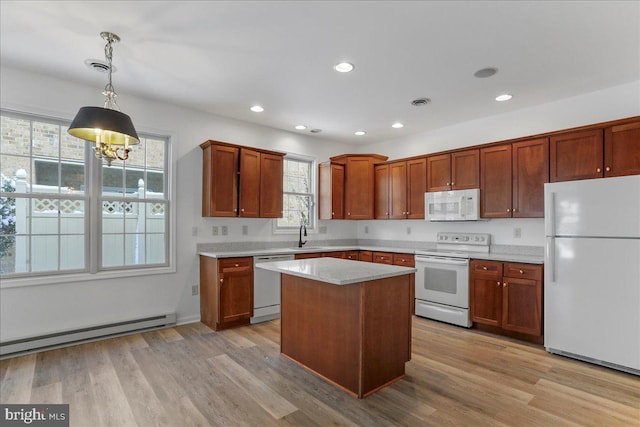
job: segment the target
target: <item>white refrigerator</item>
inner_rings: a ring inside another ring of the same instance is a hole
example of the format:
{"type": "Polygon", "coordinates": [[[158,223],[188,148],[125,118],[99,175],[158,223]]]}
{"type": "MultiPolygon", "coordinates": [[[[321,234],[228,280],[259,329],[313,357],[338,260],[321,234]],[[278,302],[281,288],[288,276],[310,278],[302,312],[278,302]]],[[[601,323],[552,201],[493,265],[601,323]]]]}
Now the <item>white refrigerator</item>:
{"type": "Polygon", "coordinates": [[[544,304],[544,339],[546,349],[550,352],[580,359],[640,375],[640,176],[617,177],[545,184],[545,228],[546,238],[544,304]]]}

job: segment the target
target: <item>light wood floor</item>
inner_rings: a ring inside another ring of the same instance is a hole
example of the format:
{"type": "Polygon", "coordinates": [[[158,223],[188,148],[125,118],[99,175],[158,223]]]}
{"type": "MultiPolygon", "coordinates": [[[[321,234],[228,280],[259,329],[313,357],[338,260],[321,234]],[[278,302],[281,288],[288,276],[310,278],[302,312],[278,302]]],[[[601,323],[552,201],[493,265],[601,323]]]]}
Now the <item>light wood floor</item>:
{"type": "Polygon", "coordinates": [[[352,398],[279,355],[279,320],[217,333],[200,324],[194,324],[102,341],[0,361],[0,402],[5,403],[70,403],[71,426],[262,426],[282,425],[311,426],[346,425],[377,426],[405,425],[426,426],[566,426],[640,426],[640,378],[630,375],[549,354],[539,347],[422,319],[414,318],[413,359],[407,365],[407,377],[364,400],[352,398]]]}

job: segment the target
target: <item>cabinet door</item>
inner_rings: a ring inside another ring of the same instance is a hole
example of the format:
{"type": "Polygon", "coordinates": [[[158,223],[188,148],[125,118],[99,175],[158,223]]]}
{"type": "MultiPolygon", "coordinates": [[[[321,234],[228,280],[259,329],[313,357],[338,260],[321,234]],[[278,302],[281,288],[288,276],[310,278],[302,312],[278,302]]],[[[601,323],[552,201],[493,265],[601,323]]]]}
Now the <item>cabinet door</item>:
{"type": "Polygon", "coordinates": [[[451,162],[449,154],[442,154],[444,155],[431,156],[427,157],[427,191],[431,192],[436,191],[447,191],[451,189],[450,185],[451,183],[451,162]]]}
{"type": "Polygon", "coordinates": [[[512,144],[513,206],[513,217],[544,217],[544,183],[549,182],[549,145],[548,138],[541,138],[512,144]]]}
{"type": "Polygon", "coordinates": [[[506,144],[497,146],[486,148],[480,150],[481,162],[481,181],[480,185],[481,195],[481,217],[486,218],[511,218],[512,194],[511,149],[511,144],[506,144]]]}
{"type": "Polygon", "coordinates": [[[611,127],[605,129],[604,173],[606,177],[620,176],[640,174],[640,121],[637,122],[611,127]]]}
{"type": "Polygon", "coordinates": [[[427,158],[421,158],[407,161],[407,218],[412,219],[425,219],[425,198],[424,194],[427,190],[427,158]]]}
{"type": "Polygon", "coordinates": [[[389,218],[394,219],[403,219],[407,218],[407,162],[389,163],[389,203],[390,209],[389,218]]]}
{"type": "Polygon", "coordinates": [[[389,172],[390,168],[388,164],[376,165],[374,168],[374,185],[375,189],[374,204],[374,219],[389,219],[389,172]]]}
{"type": "Polygon", "coordinates": [[[259,197],[260,203],[260,218],[279,218],[283,216],[283,156],[264,153],[260,153],[260,193],[259,197]]]}
{"type": "Polygon", "coordinates": [[[258,217],[260,208],[260,152],[242,148],[240,150],[240,190],[239,201],[240,211],[239,216],[244,217],[258,217]]]}
{"type": "Polygon", "coordinates": [[[344,165],[326,162],[319,165],[319,219],[344,219],[344,200],[345,170],[344,165]]]}
{"type": "Polygon", "coordinates": [[[475,189],[479,188],[480,180],[479,165],[479,150],[477,149],[451,153],[451,187],[454,190],[469,189],[475,189]]]}
{"type": "Polygon", "coordinates": [[[505,329],[538,336],[542,334],[542,286],[540,281],[528,279],[505,278],[503,285],[502,308],[502,327],[505,329]]]}
{"type": "Polygon", "coordinates": [[[238,158],[239,148],[212,144],[203,149],[203,172],[202,195],[202,216],[207,217],[233,217],[237,216],[238,200],[238,158]]]}
{"type": "Polygon", "coordinates": [[[219,323],[231,322],[236,320],[250,318],[253,314],[253,271],[246,268],[245,270],[220,273],[219,278],[220,283],[219,292],[219,323]]]}
{"type": "Polygon", "coordinates": [[[600,129],[586,131],[576,132],[550,137],[550,181],[554,182],[598,178],[603,177],[603,129],[600,129]]]}
{"type": "Polygon", "coordinates": [[[374,172],[373,163],[370,158],[360,157],[350,157],[346,160],[345,201],[346,219],[373,219],[374,213],[374,172]]]}
{"type": "Polygon", "coordinates": [[[500,262],[472,260],[470,263],[470,306],[471,318],[473,322],[481,323],[496,326],[500,326],[502,318],[502,281],[503,266],[500,262]]]}

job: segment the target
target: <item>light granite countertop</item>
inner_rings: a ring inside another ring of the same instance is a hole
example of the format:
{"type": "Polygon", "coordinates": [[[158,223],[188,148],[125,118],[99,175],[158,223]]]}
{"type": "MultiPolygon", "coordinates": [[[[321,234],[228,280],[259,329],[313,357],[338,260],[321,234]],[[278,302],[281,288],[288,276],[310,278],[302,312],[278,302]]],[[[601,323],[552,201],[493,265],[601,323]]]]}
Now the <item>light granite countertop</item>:
{"type": "MultiPolygon", "coordinates": [[[[314,246],[299,248],[250,249],[231,251],[205,251],[199,252],[199,255],[217,258],[244,257],[251,256],[274,255],[289,254],[318,253],[338,251],[359,250],[364,250],[382,252],[401,253],[414,254],[422,249],[395,247],[387,247],[363,245],[364,246],[353,245],[348,246],[314,246]]],[[[490,252],[488,253],[476,253],[471,255],[471,259],[478,259],[498,261],[537,264],[544,264],[544,254],[526,254],[514,252],[490,252]]],[[[430,249],[426,246],[424,250],[430,249]]]]}
{"type": "Polygon", "coordinates": [[[366,263],[348,260],[332,258],[313,258],[309,259],[288,261],[281,261],[256,264],[256,268],[260,268],[281,273],[323,282],[336,285],[344,285],[392,277],[414,273],[418,270],[412,268],[382,264],[366,263]]]}

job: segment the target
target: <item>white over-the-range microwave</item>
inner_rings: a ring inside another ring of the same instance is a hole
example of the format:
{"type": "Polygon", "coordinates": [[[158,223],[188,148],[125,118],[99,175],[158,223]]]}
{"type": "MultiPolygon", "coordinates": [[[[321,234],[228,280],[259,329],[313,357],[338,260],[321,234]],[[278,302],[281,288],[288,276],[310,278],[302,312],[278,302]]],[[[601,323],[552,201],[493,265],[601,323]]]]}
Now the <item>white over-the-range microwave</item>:
{"type": "Polygon", "coordinates": [[[480,219],[480,189],[468,189],[466,190],[460,190],[433,192],[429,192],[425,193],[425,220],[430,221],[475,221],[480,219]]]}

